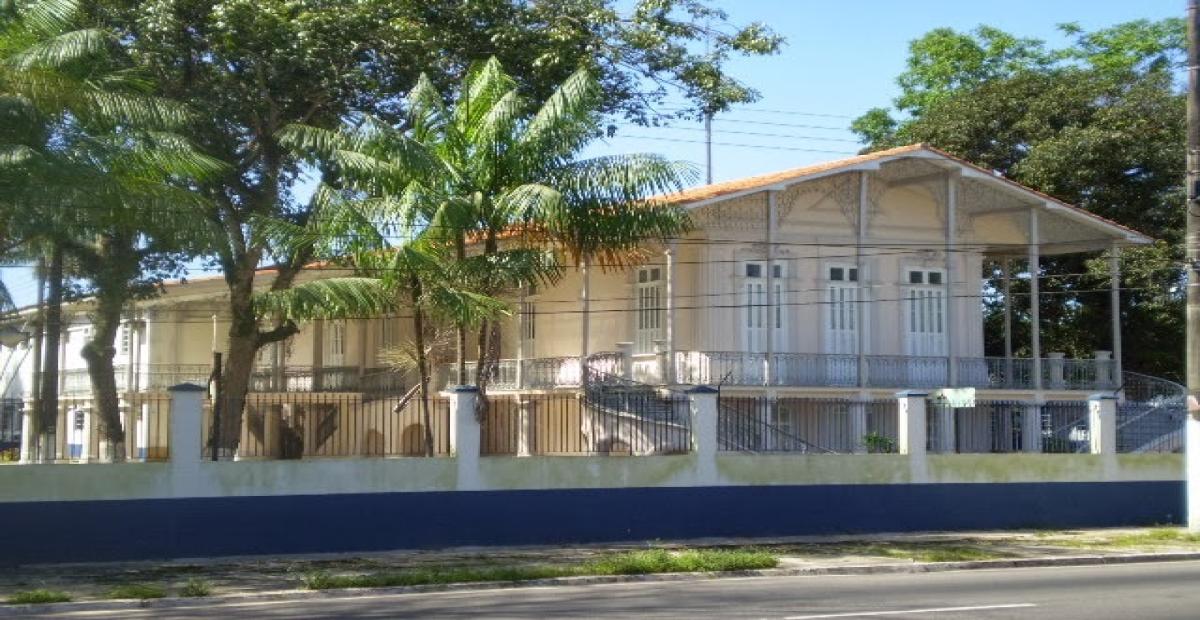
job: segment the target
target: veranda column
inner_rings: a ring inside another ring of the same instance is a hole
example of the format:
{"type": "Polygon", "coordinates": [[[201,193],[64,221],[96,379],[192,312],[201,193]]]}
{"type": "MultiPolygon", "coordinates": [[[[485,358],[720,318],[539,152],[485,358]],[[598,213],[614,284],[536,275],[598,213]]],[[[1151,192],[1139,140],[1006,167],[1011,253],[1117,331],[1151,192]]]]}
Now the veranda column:
{"type": "Polygon", "coordinates": [[[956,251],[957,205],[958,175],[956,171],[949,174],[947,180],[947,209],[945,239],[945,329],[947,353],[947,378],[949,386],[958,386],[957,354],[955,332],[957,325],[956,299],[954,293],[956,251]]]}
{"type": "Polygon", "coordinates": [[[676,245],[674,241],[669,241],[664,253],[665,257],[666,284],[665,297],[665,329],[664,338],[666,346],[666,364],[663,369],[663,380],[666,385],[674,385],[677,381],[674,360],[676,354],[675,325],[675,257],[676,245]]]}
{"type": "Polygon", "coordinates": [[[525,346],[527,327],[527,323],[530,319],[527,315],[527,298],[525,293],[527,288],[522,286],[518,304],[517,327],[516,374],[516,386],[519,391],[525,387],[524,366],[524,360],[526,355],[525,346]]]}
{"type": "Polygon", "coordinates": [[[775,246],[776,238],[777,190],[769,190],[768,194],[766,272],[766,298],[767,302],[766,331],[767,335],[766,352],[766,367],[764,375],[764,384],[769,385],[775,385],[775,361],[776,315],[778,311],[775,293],[775,246]]]}
{"type": "Polygon", "coordinates": [[[1016,385],[1013,375],[1012,307],[1011,300],[1011,273],[1012,263],[1011,258],[1005,256],[1002,261],[1003,279],[1003,295],[1004,299],[1003,312],[1004,352],[1005,359],[1004,364],[1004,386],[1012,388],[1016,385]]]}
{"type": "Polygon", "coordinates": [[[1110,304],[1111,320],[1112,372],[1111,383],[1115,388],[1123,384],[1122,349],[1120,299],[1121,271],[1120,259],[1121,255],[1121,248],[1113,246],[1109,257],[1110,267],[1110,304]]]}
{"type": "Polygon", "coordinates": [[[590,307],[589,293],[590,289],[590,276],[587,257],[580,257],[581,285],[580,297],[581,305],[580,325],[581,329],[580,336],[580,364],[581,380],[586,380],[585,371],[587,357],[589,353],[590,307]]]}
{"type": "Polygon", "coordinates": [[[1036,207],[1031,207],[1030,212],[1029,229],[1028,258],[1030,278],[1030,314],[1031,350],[1033,373],[1033,387],[1037,390],[1041,390],[1043,385],[1040,332],[1040,298],[1039,293],[1040,257],[1038,221],[1038,212],[1036,207]]]}
{"type": "Polygon", "coordinates": [[[855,299],[856,305],[853,310],[856,323],[857,385],[864,388],[867,384],[866,337],[865,333],[866,325],[866,312],[869,307],[866,297],[866,289],[862,284],[865,280],[865,273],[862,252],[867,230],[867,220],[869,193],[869,182],[868,171],[860,171],[859,199],[856,232],[856,253],[855,264],[857,275],[858,294],[855,299]]]}

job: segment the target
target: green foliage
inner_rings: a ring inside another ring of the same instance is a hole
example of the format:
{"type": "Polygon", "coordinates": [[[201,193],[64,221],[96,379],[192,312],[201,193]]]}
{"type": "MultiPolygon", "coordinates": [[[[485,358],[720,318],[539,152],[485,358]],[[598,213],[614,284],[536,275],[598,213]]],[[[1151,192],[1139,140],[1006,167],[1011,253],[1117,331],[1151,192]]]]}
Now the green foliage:
{"type": "Polygon", "coordinates": [[[768,569],[778,566],[778,557],[770,552],[751,549],[686,549],[677,551],[664,549],[649,549],[607,554],[595,560],[577,564],[553,565],[549,564],[502,566],[462,567],[444,567],[369,574],[335,575],[322,571],[306,573],[301,578],[304,587],[311,590],[346,588],[389,587],[455,583],[519,581],[576,576],[599,575],[628,575],[682,572],[720,572],[768,569]]]}
{"type": "Polygon", "coordinates": [[[868,452],[874,454],[888,454],[895,453],[897,449],[896,441],[887,436],[872,432],[863,437],[863,442],[868,452]]]}
{"type": "Polygon", "coordinates": [[[180,590],[180,596],[185,597],[205,597],[211,595],[211,586],[207,581],[200,579],[190,579],[180,590]]]}
{"type": "MultiPolygon", "coordinates": [[[[855,121],[852,128],[869,143],[868,150],[924,141],[1034,188],[1162,240],[1154,246],[1124,250],[1122,260],[1122,323],[1126,341],[1139,344],[1124,350],[1124,368],[1175,378],[1181,376],[1183,310],[1182,235],[1185,126],[1184,99],[1174,79],[1183,50],[1183,21],[1170,19],[1156,22],[1134,21],[1088,33],[1071,24],[1060,27],[1075,40],[1069,47],[1051,50],[1039,41],[1025,40],[986,27],[966,34],[940,29],[914,42],[907,70],[897,79],[903,91],[894,103],[903,116],[898,118],[883,109],[872,110],[855,121]]],[[[1107,299],[1107,260],[1094,254],[1046,257],[1043,261],[1041,323],[1043,348],[1082,357],[1110,346],[1105,326],[1110,320],[1107,299]]],[[[1001,352],[1002,298],[985,299],[986,347],[990,355],[1001,352]]],[[[1017,302],[1014,329],[1016,343],[1028,342],[1028,312],[1017,302]]],[[[1027,279],[1013,281],[1014,299],[1027,299],[1027,279]]],[[[1001,285],[997,276],[989,284],[998,290],[1001,285]]]]}
{"type": "Polygon", "coordinates": [[[137,599],[142,600],[162,598],[166,595],[165,589],[159,586],[148,584],[126,584],[114,587],[105,594],[105,597],[111,599],[137,599]]]}
{"type": "Polygon", "coordinates": [[[16,592],[8,596],[6,600],[7,604],[42,604],[66,602],[70,602],[73,598],[65,592],[55,590],[43,589],[32,590],[16,592]]]}

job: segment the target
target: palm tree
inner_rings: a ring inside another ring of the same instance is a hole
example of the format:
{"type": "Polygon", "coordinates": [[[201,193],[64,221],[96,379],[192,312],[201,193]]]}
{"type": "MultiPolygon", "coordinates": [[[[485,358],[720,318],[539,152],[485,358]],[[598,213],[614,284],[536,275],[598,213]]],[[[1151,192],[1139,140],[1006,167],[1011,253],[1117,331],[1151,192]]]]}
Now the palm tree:
{"type": "Polygon", "coordinates": [[[197,200],[190,192],[172,189],[166,182],[211,172],[217,167],[174,136],[158,133],[188,120],[186,112],[179,106],[148,94],[147,84],[125,68],[119,43],[105,30],[82,27],[82,12],[76,0],[38,0],[27,3],[4,3],[0,8],[0,116],[13,121],[0,126],[0,216],[13,224],[6,232],[7,251],[41,251],[47,256],[49,293],[45,313],[45,351],[37,419],[40,432],[53,427],[57,416],[57,359],[66,264],[80,265],[82,278],[93,285],[98,303],[94,318],[98,329],[84,350],[102,424],[115,457],[120,458],[123,438],[112,366],[113,342],[122,311],[135,293],[147,257],[158,256],[168,236],[174,249],[196,245],[194,238],[183,241],[179,233],[199,230],[179,220],[197,200]]]}
{"type": "MultiPolygon", "coordinates": [[[[547,249],[560,251],[586,274],[589,263],[598,259],[605,268],[620,268],[644,260],[643,243],[649,240],[665,240],[688,231],[690,224],[685,211],[656,197],[681,189],[695,174],[693,166],[646,153],[579,159],[583,148],[600,136],[601,89],[586,68],[575,72],[544,102],[531,102],[521,95],[515,82],[494,58],[472,67],[455,100],[449,106],[424,75],[407,98],[408,117],[405,126],[393,127],[369,117],[340,133],[307,128],[290,128],[286,143],[320,154],[347,186],[396,206],[391,212],[403,225],[420,227],[432,243],[452,248],[455,260],[464,261],[471,254],[495,258],[518,249],[544,256],[547,249]]],[[[486,320],[479,329],[476,382],[484,393],[499,357],[498,324],[486,320]]],[[[511,282],[497,278],[476,283],[478,293],[496,297],[511,289],[511,282]]],[[[458,380],[464,379],[467,325],[458,325],[458,380]]],[[[557,261],[549,261],[527,279],[557,279],[561,269],[557,261]]]]}

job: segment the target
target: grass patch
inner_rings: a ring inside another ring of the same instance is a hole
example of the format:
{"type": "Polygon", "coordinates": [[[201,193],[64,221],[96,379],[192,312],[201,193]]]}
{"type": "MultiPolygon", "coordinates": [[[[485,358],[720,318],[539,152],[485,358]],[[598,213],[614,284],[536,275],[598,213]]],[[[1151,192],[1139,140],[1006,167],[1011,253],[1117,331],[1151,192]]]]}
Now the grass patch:
{"type": "Polygon", "coordinates": [[[199,579],[190,579],[180,590],[180,596],[185,597],[202,597],[209,596],[211,592],[211,588],[207,581],[199,579]]]}
{"type": "Polygon", "coordinates": [[[651,549],[610,554],[594,560],[578,564],[552,565],[539,564],[509,566],[453,567],[408,570],[368,574],[334,575],[324,571],[308,572],[301,577],[304,587],[313,590],[344,588],[386,587],[491,581],[520,581],[561,577],[593,575],[625,575],[673,572],[726,571],[772,568],[778,565],[778,557],[765,551],[741,550],[699,549],[675,552],[663,549],[651,549]]]}
{"type": "Polygon", "coordinates": [[[936,544],[919,545],[889,544],[870,544],[839,549],[842,554],[850,554],[905,559],[920,562],[950,562],[998,559],[1012,556],[1002,551],[964,545],[936,544]]]}
{"type": "Polygon", "coordinates": [[[127,584],[114,587],[106,593],[105,597],[111,599],[150,599],[163,598],[166,594],[165,590],[159,586],[147,584],[127,584]]]}
{"type": "MultiPolygon", "coordinates": [[[[1096,541],[1097,546],[1128,547],[1158,546],[1183,543],[1188,544],[1200,543],[1200,534],[1189,532],[1182,528],[1174,528],[1165,527],[1151,529],[1141,533],[1123,534],[1096,541]]],[[[1088,541],[1083,544],[1090,544],[1088,541]]]]}
{"type": "Polygon", "coordinates": [[[70,595],[65,592],[45,589],[37,589],[13,593],[5,600],[10,604],[41,604],[65,602],[70,602],[72,599],[70,595]]]}

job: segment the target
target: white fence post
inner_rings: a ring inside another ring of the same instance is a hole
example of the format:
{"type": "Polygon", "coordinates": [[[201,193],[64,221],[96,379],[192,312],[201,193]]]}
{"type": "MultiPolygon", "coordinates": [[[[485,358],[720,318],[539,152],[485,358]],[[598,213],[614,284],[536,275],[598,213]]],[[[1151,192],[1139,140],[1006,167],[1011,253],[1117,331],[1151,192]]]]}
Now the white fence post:
{"type": "Polygon", "coordinates": [[[1065,353],[1061,352],[1048,352],[1046,361],[1048,369],[1049,381],[1048,387],[1055,389],[1062,389],[1065,385],[1064,367],[1065,363],[1065,353]]]}
{"type": "Polygon", "coordinates": [[[193,384],[185,383],[168,388],[171,396],[169,453],[171,462],[177,466],[187,467],[198,466],[202,458],[202,426],[203,406],[206,393],[205,388],[193,384]]]}
{"type": "Polygon", "coordinates": [[[1117,402],[1116,397],[1110,394],[1094,394],[1089,397],[1089,434],[1092,454],[1116,454],[1116,422],[1117,402]]]}
{"type": "Polygon", "coordinates": [[[526,457],[531,456],[533,449],[533,413],[532,411],[534,403],[530,398],[518,397],[518,435],[517,456],[522,457],[526,457]]]}
{"type": "Polygon", "coordinates": [[[718,390],[708,386],[697,386],[688,391],[689,395],[692,436],[692,448],[696,455],[701,481],[714,482],[716,474],[716,458],[718,450],[718,390]]]}
{"type": "Polygon", "coordinates": [[[34,462],[34,450],[36,446],[34,442],[34,416],[33,401],[27,400],[23,403],[22,414],[20,457],[20,463],[25,464],[29,464],[34,462]]]}
{"type": "Polygon", "coordinates": [[[867,403],[860,398],[851,402],[849,406],[849,417],[848,422],[851,447],[854,454],[863,454],[867,453],[867,445],[865,439],[868,431],[867,408],[867,403]]]}
{"type": "Polygon", "coordinates": [[[1022,417],[1022,448],[1025,453],[1042,453],[1042,403],[1038,400],[1025,405],[1022,417]]]}
{"type": "Polygon", "coordinates": [[[633,379],[633,358],[634,342],[617,342],[616,346],[620,356],[620,364],[619,373],[622,378],[629,379],[633,379]]]}
{"type": "Polygon", "coordinates": [[[478,471],[481,449],[481,431],[480,424],[476,416],[476,403],[478,396],[478,389],[472,385],[460,385],[452,388],[450,394],[450,422],[449,437],[451,453],[456,457],[458,490],[474,489],[479,487],[478,471]]]}
{"type": "Polygon", "coordinates": [[[898,453],[918,457],[924,457],[926,453],[927,432],[926,405],[927,392],[918,390],[910,390],[896,393],[898,408],[898,453]]]}

